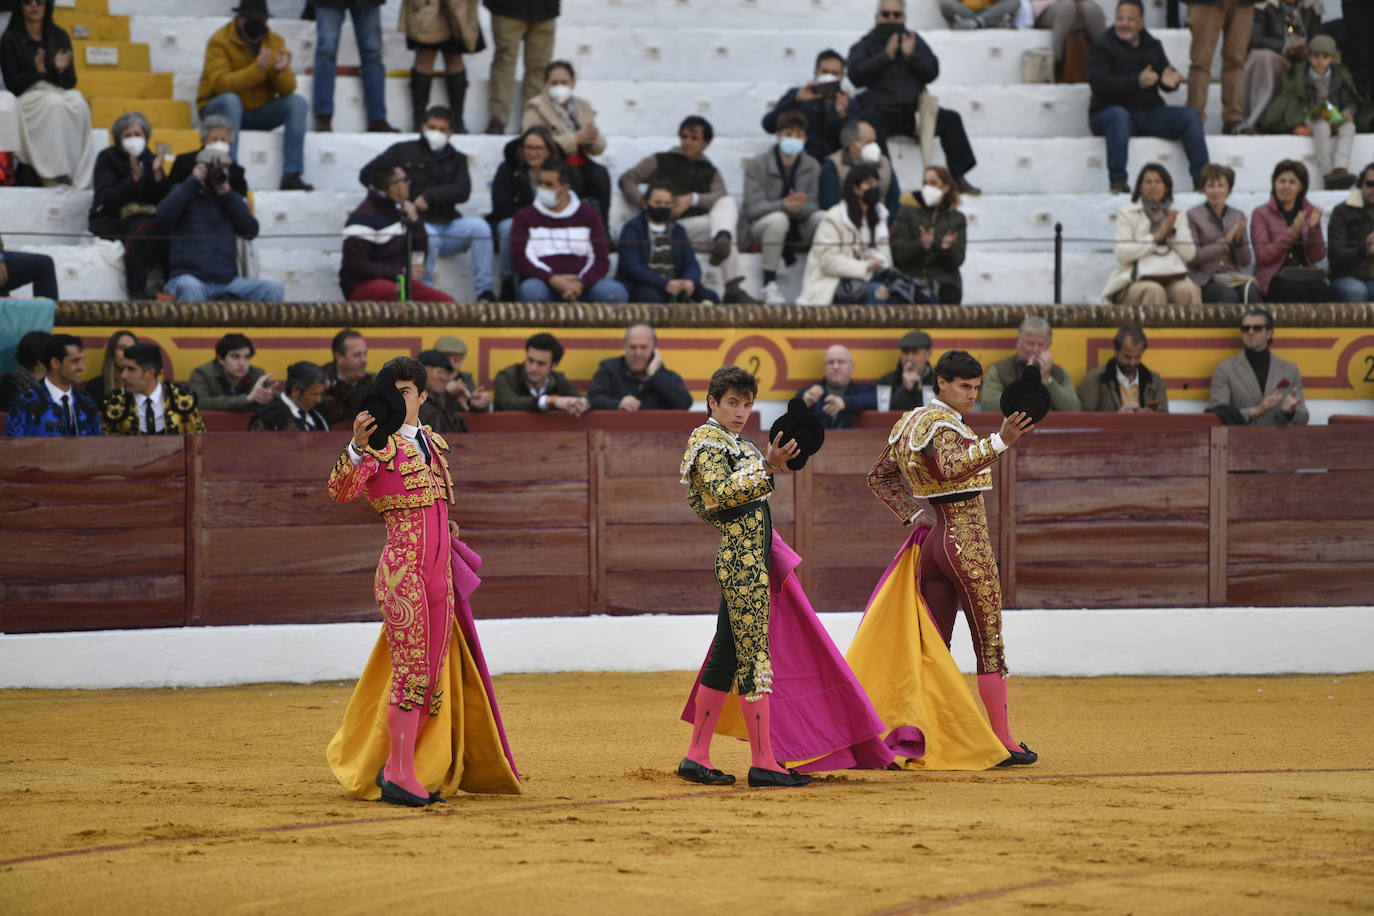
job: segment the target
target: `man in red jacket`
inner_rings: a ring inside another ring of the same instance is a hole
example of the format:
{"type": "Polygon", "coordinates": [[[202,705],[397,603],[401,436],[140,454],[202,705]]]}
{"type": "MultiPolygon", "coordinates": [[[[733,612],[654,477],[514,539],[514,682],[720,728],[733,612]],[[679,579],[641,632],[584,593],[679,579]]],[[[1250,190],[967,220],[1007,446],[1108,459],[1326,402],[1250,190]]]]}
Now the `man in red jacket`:
{"type": "Polygon", "coordinates": [[[622,284],[608,277],[609,265],[608,237],[599,213],[594,208],[584,205],[571,189],[572,173],[567,163],[550,161],[539,171],[535,203],[516,212],[511,230],[512,262],[520,280],[516,300],[523,302],[575,301],[592,302],[626,302],[629,294],[622,284]]]}

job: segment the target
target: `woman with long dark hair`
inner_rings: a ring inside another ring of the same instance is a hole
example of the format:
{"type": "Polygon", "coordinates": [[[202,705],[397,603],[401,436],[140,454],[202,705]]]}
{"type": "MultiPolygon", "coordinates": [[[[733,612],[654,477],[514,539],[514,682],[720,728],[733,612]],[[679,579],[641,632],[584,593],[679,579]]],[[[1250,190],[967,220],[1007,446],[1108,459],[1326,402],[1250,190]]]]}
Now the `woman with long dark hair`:
{"type": "Polygon", "coordinates": [[[1271,198],[1252,213],[1251,234],[1255,257],[1255,274],[1265,302],[1332,302],[1338,299],[1327,281],[1325,271],[1317,266],[1327,255],[1321,226],[1322,210],[1306,199],[1310,177],[1304,164],[1295,160],[1282,160],[1275,166],[1271,178],[1271,198]]]}
{"type": "Polygon", "coordinates": [[[100,375],[85,384],[85,390],[99,405],[108,393],[122,386],[120,375],[120,359],[127,348],[138,343],[137,337],[131,330],[121,329],[110,335],[104,348],[102,366],[100,375]]]}
{"type": "Polygon", "coordinates": [[[872,279],[877,272],[892,267],[893,261],[889,240],[888,211],[879,199],[881,194],[878,168],[863,163],[850,169],[841,187],[841,201],[828,210],[816,229],[798,303],[808,305],[853,304],[882,304],[889,300],[888,288],[872,279]]]}

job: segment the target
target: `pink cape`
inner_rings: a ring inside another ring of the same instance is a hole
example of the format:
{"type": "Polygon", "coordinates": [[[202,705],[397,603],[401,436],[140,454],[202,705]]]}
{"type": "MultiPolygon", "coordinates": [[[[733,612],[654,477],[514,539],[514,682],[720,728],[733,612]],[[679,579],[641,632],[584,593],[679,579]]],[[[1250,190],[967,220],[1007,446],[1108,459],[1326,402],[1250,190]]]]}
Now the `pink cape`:
{"type": "MultiPolygon", "coordinates": [[[[820,622],[794,572],[802,559],[774,530],[770,566],[770,642],[773,670],[770,723],[771,743],[780,761],[802,762],[796,770],[884,769],[894,762],[894,753],[882,739],[886,729],[863,689],[820,622]]],[[[689,723],[694,722],[696,690],[700,685],[700,671],[680,718],[689,723]]],[[[744,737],[742,719],[737,730],[730,727],[732,709],[722,717],[723,731],[744,737]]]]}
{"type": "Polygon", "coordinates": [[[451,534],[451,564],[454,594],[454,611],[459,626],[479,673],[501,741],[504,754],[513,773],[519,778],[519,772],[509,745],[490,675],[479,640],[469,599],[481,583],[477,573],[482,563],[481,557],[461,540],[451,534]]]}

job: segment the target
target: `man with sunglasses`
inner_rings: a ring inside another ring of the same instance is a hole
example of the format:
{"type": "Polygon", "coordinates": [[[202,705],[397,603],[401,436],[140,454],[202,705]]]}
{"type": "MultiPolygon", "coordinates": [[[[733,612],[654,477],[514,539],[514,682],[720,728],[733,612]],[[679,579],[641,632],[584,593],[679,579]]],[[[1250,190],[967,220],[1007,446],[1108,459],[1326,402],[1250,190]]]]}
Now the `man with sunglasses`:
{"type": "Polygon", "coordinates": [[[1248,425],[1306,425],[1309,421],[1308,410],[1302,398],[1302,380],[1298,367],[1293,363],[1273,355],[1270,346],[1273,337],[1274,319],[1270,312],[1258,307],[1247,310],[1241,321],[1243,352],[1220,363],[1213,374],[1207,407],[1229,406],[1234,409],[1248,425]]]}
{"type": "Polygon", "coordinates": [[[1332,209],[1328,230],[1328,253],[1332,287],[1344,302],[1374,302],[1374,162],[1370,162],[1362,171],[1346,202],[1332,209]]]}
{"type": "MultiPolygon", "coordinates": [[[[874,28],[849,50],[848,67],[851,82],[864,90],[856,100],[862,112],[861,117],[876,129],[879,143],[886,152],[886,138],[891,135],[917,136],[916,118],[922,92],[939,76],[939,61],[928,44],[906,26],[905,0],[879,0],[874,28]]],[[[934,133],[943,146],[949,170],[961,193],[970,195],[981,193],[964,177],[977,163],[960,115],[942,107],[936,116],[934,133]]]]}

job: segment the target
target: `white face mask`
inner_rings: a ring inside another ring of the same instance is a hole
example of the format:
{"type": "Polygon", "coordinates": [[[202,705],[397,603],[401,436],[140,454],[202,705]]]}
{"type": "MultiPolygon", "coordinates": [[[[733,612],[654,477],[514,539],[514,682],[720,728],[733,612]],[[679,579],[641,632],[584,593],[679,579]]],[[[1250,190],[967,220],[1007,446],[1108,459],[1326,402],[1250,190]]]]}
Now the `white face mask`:
{"type": "Polygon", "coordinates": [[[860,152],[860,158],[865,163],[872,164],[876,164],[880,161],[882,156],[881,149],[876,142],[870,142],[863,146],[860,152]]]}
{"type": "Polygon", "coordinates": [[[819,84],[823,84],[836,83],[840,81],[840,77],[834,74],[828,73],[824,73],[817,76],[816,81],[819,84]]]}
{"type": "Polygon", "coordinates": [[[552,208],[557,204],[559,193],[556,189],[544,188],[537,188],[536,193],[537,201],[546,208],[552,208]]]}
{"type": "Polygon", "coordinates": [[[944,198],[944,192],[942,188],[927,184],[922,187],[920,193],[922,199],[926,206],[932,208],[938,206],[944,198]]]}
{"type": "Polygon", "coordinates": [[[146,139],[141,136],[130,136],[124,138],[121,142],[121,146],[126,153],[134,158],[140,156],[146,148],[146,139]]]}
{"type": "Polygon", "coordinates": [[[570,86],[563,84],[556,84],[548,87],[548,93],[551,99],[556,103],[560,105],[566,104],[573,97],[573,90],[570,86]]]}
{"type": "Polygon", "coordinates": [[[213,141],[205,144],[204,148],[208,151],[228,157],[230,150],[230,144],[225,141],[213,141]]]}
{"type": "Polygon", "coordinates": [[[435,152],[440,150],[449,143],[449,137],[442,131],[431,129],[422,130],[423,137],[431,150],[435,152]]]}

